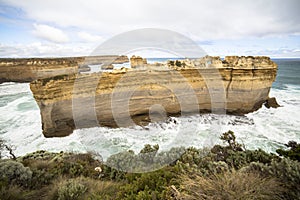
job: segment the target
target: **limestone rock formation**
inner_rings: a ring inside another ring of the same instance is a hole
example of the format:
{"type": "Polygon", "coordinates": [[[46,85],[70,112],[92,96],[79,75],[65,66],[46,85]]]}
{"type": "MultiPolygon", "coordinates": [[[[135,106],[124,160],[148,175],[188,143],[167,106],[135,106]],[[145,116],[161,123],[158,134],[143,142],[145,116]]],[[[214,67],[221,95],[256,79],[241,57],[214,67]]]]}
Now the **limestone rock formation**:
{"type": "Polygon", "coordinates": [[[230,114],[245,114],[259,109],[268,98],[269,92],[277,73],[277,65],[267,57],[244,57],[230,56],[222,60],[218,57],[206,57],[201,59],[180,61],[180,66],[171,66],[167,63],[163,66],[141,68],[114,70],[110,72],[104,72],[89,74],[75,74],[55,77],[48,79],[42,79],[31,82],[30,86],[34,96],[41,110],[43,133],[46,137],[54,137],[70,135],[74,129],[102,125],[114,127],[121,126],[130,126],[135,123],[142,124],[149,122],[158,115],[179,115],[203,112],[218,112],[223,110],[230,114]]]}
{"type": "Polygon", "coordinates": [[[73,74],[78,72],[78,58],[22,58],[18,59],[10,58],[2,58],[0,61],[0,83],[9,81],[16,82],[30,82],[37,79],[51,77],[64,74],[73,74]]]}
{"type": "Polygon", "coordinates": [[[80,57],[51,58],[0,58],[0,84],[4,82],[30,82],[37,79],[48,78],[60,75],[74,74],[80,72],[85,72],[89,70],[88,65],[95,64],[100,64],[105,62],[110,64],[113,63],[117,64],[124,63],[129,61],[127,56],[115,56],[102,56],[80,57]]]}
{"type": "Polygon", "coordinates": [[[137,56],[133,55],[130,59],[131,66],[132,68],[141,67],[145,65],[147,65],[147,60],[139,56],[137,56]]]}

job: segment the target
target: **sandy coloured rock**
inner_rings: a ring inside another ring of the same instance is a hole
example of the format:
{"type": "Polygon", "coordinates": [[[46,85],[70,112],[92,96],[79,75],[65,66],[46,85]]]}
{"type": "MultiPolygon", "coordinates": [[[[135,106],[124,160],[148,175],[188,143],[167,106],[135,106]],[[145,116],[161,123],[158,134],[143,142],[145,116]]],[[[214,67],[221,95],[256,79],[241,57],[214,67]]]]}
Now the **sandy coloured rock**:
{"type": "Polygon", "coordinates": [[[245,114],[259,109],[268,98],[270,89],[276,77],[277,65],[267,57],[244,57],[230,56],[222,60],[218,57],[211,57],[207,56],[201,59],[181,61],[180,67],[175,65],[171,66],[166,63],[162,66],[146,64],[141,68],[114,70],[110,72],[104,72],[89,74],[73,74],[38,80],[31,82],[30,86],[34,96],[40,108],[42,119],[43,134],[47,137],[56,137],[69,135],[77,128],[92,127],[101,125],[114,127],[123,126],[130,126],[134,124],[147,124],[155,114],[168,116],[212,112],[225,112],[231,114],[245,114]],[[163,108],[160,114],[158,108],[163,108]]]}
{"type": "Polygon", "coordinates": [[[113,63],[118,64],[124,63],[129,61],[127,56],[115,56],[100,56],[78,57],[50,58],[0,58],[0,84],[4,82],[30,82],[34,80],[39,79],[48,78],[60,75],[65,75],[79,73],[77,72],[89,71],[90,69],[87,65],[100,64],[110,62],[109,64],[113,63]]]}

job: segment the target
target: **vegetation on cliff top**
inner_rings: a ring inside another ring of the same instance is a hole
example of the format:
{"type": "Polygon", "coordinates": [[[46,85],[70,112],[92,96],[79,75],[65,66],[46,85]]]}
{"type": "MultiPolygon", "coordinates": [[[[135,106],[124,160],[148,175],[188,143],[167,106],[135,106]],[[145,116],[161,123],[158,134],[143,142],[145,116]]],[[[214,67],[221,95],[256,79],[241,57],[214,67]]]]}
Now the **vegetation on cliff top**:
{"type": "Polygon", "coordinates": [[[73,199],[163,199],[293,199],[299,199],[300,193],[300,179],[299,144],[292,142],[288,144],[289,150],[277,150],[280,156],[260,150],[247,150],[240,144],[236,142],[234,132],[228,131],[220,137],[226,145],[215,145],[212,149],[180,148],[174,148],[167,152],[158,153],[159,145],[146,145],[137,155],[132,151],[128,151],[109,157],[105,165],[98,156],[92,153],[77,153],[63,152],[55,153],[44,151],[37,151],[18,158],[12,156],[13,152],[6,148],[4,141],[0,141],[1,156],[7,150],[11,155],[11,159],[0,158],[0,199],[58,199],[62,200],[73,199]],[[170,163],[155,171],[144,173],[133,173],[121,171],[111,167],[117,164],[125,169],[129,167],[137,169],[145,169],[146,165],[140,164],[155,161],[170,163]],[[133,162],[123,162],[129,159],[133,162]]]}

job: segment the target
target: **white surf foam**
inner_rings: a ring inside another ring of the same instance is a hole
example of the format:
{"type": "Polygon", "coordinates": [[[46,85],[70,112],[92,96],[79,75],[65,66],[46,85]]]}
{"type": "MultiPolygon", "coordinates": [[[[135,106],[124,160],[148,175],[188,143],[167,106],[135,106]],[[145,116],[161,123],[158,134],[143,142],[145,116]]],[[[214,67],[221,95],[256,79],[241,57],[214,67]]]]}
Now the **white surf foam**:
{"type": "Polygon", "coordinates": [[[98,152],[105,158],[120,151],[132,149],[137,152],[146,144],[159,144],[161,150],[166,150],[176,146],[191,146],[200,147],[211,146],[220,142],[219,138],[220,134],[229,130],[235,131],[238,141],[244,143],[248,149],[261,148],[272,153],[279,147],[291,140],[300,141],[300,119],[298,118],[300,111],[300,88],[292,85],[287,85],[287,90],[272,89],[270,96],[275,96],[282,107],[275,109],[268,109],[264,107],[257,111],[243,116],[216,115],[210,114],[185,117],[171,118],[168,122],[162,123],[154,123],[144,127],[137,126],[129,128],[123,128],[113,129],[101,127],[77,130],[70,136],[62,138],[44,138],[42,134],[40,114],[37,106],[30,91],[28,84],[9,84],[0,84],[0,96],[7,96],[11,95],[9,103],[2,105],[0,100],[0,137],[1,137],[17,147],[16,152],[17,155],[23,155],[29,152],[42,149],[52,151],[85,151],[92,150],[98,152]],[[21,97],[12,94],[18,94],[19,92],[24,93],[21,97]]]}

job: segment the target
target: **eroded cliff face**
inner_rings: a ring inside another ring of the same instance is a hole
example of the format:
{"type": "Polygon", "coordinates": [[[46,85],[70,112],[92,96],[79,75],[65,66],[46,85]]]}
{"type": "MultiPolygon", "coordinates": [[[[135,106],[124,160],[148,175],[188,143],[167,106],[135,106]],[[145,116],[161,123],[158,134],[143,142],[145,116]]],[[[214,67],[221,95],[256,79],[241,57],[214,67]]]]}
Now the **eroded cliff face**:
{"type": "Polygon", "coordinates": [[[222,61],[219,57],[205,57],[201,59],[180,61],[182,63],[167,63],[163,65],[146,65],[140,68],[116,70],[109,72],[86,74],[76,74],[61,76],[50,79],[43,79],[31,82],[30,86],[34,96],[41,110],[43,133],[46,137],[52,137],[65,136],[71,134],[75,128],[92,127],[102,125],[115,127],[120,126],[129,126],[135,123],[142,125],[152,120],[162,120],[169,115],[187,114],[223,110],[232,114],[244,114],[257,110],[268,98],[270,88],[276,76],[277,65],[267,57],[243,57],[231,56],[222,61]]]}
{"type": "Polygon", "coordinates": [[[4,82],[30,82],[34,80],[53,77],[60,75],[65,75],[78,73],[81,68],[84,72],[90,70],[87,66],[90,64],[100,64],[104,62],[109,61],[112,63],[120,63],[129,62],[128,57],[126,56],[93,56],[89,57],[76,57],[54,58],[0,58],[0,84],[4,82]]]}
{"type": "Polygon", "coordinates": [[[147,61],[146,59],[139,56],[136,56],[134,55],[130,58],[131,68],[134,68],[147,65],[147,61]]]}

